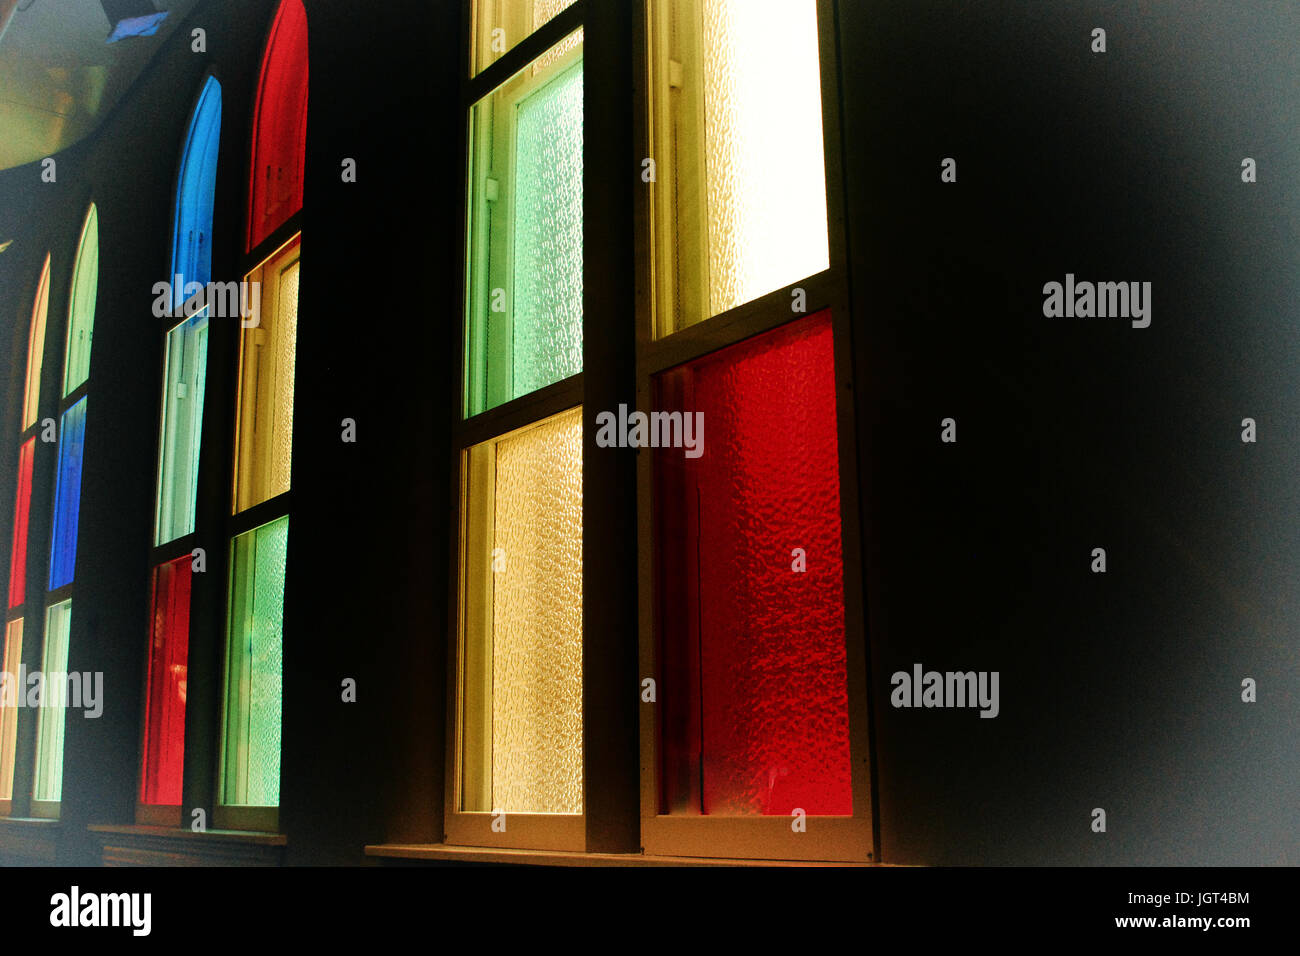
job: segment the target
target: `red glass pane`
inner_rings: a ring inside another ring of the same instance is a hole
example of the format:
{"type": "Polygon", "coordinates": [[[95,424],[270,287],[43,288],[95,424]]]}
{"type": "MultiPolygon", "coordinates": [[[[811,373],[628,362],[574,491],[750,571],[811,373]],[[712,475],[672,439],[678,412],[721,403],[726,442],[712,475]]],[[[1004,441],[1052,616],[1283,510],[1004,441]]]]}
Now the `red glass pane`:
{"type": "Polygon", "coordinates": [[[149,805],[181,805],[190,596],[192,576],[191,556],[187,556],[155,568],[152,589],[149,658],[147,678],[145,732],[141,781],[141,803],[149,805]]]}
{"type": "Polygon", "coordinates": [[[254,112],[254,141],[250,173],[248,246],[250,250],[265,239],[302,207],[308,80],[307,17],[301,0],[284,0],[277,12],[271,28],[264,56],[254,112]]]}
{"type": "Polygon", "coordinates": [[[799,807],[809,814],[852,814],[835,381],[830,313],[822,312],[663,373],[656,380],[656,410],[703,414],[703,454],[692,459],[681,447],[654,450],[662,812],[739,815],[786,814],[799,807]]]}
{"type": "Polygon", "coordinates": [[[34,448],[34,437],[27,440],[21,447],[15,500],[11,554],[9,592],[9,608],[24,604],[29,516],[34,448]]]}

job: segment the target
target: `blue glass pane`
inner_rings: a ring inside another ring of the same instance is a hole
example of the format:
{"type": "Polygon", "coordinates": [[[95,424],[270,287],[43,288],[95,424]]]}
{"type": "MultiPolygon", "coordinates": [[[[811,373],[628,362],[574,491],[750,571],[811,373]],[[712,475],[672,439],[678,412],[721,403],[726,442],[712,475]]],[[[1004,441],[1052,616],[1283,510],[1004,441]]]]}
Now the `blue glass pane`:
{"type": "Polygon", "coordinates": [[[59,435],[58,462],[50,562],[49,590],[72,583],[76,551],[87,400],[83,398],[64,413],[59,435]]]}
{"type": "Polygon", "coordinates": [[[222,105],[221,86],[215,79],[209,76],[201,93],[188,130],[178,184],[173,237],[172,274],[169,279],[172,284],[173,309],[182,305],[187,297],[183,289],[191,283],[206,285],[211,279],[212,224],[222,105]]]}

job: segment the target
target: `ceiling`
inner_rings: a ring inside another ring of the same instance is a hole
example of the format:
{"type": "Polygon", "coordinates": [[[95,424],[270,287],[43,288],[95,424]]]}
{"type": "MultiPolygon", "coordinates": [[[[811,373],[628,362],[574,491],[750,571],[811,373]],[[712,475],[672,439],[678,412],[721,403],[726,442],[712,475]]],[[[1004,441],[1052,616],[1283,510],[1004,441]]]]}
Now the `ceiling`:
{"type": "Polygon", "coordinates": [[[105,42],[111,26],[99,0],[0,0],[0,169],[7,169],[53,155],[93,132],[196,5],[199,0],[155,0],[154,6],[170,12],[153,37],[127,38],[110,45],[105,42]]]}

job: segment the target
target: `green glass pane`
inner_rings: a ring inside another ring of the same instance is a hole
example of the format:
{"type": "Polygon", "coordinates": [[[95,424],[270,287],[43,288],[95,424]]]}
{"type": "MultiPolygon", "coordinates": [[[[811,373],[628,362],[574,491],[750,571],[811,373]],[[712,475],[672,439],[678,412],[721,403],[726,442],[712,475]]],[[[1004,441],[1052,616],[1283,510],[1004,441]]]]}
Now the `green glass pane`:
{"type": "Polygon", "coordinates": [[[98,283],[99,244],[96,206],[91,204],[83,228],[74,271],[66,348],[63,391],[65,397],[88,379],[98,283]]]}
{"type": "Polygon", "coordinates": [[[33,800],[58,802],[61,797],[61,791],[66,703],[80,703],[68,697],[69,686],[66,678],[72,603],[68,600],[47,608],[45,639],[41,668],[44,678],[38,715],[37,742],[33,795],[33,800]]]}
{"type": "Polygon", "coordinates": [[[222,787],[223,805],[278,806],[280,774],[283,610],[288,528],[287,516],[234,538],[232,552],[223,745],[222,787]]]}
{"type": "Polygon", "coordinates": [[[183,322],[168,333],[166,346],[157,492],[155,545],[160,545],[192,532],[194,525],[207,360],[208,318],[206,310],[183,322]]]}
{"type": "Polygon", "coordinates": [[[475,105],[472,115],[472,137],[465,413],[473,415],[576,374],[582,369],[583,79],[581,33],[562,42],[475,105]]]}

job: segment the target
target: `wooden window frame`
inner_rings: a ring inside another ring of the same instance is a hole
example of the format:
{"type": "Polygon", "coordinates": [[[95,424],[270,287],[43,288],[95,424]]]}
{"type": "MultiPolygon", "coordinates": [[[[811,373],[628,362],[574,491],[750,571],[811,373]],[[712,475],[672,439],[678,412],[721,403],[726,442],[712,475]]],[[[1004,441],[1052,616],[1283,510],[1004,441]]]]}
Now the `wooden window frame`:
{"type": "MultiPolygon", "coordinates": [[[[845,613],[845,637],[853,807],[852,816],[809,816],[806,833],[793,832],[789,816],[706,816],[659,813],[659,714],[654,704],[642,705],[640,733],[641,838],[645,852],[652,855],[856,862],[877,860],[873,815],[869,696],[857,436],[853,400],[852,335],[845,226],[837,42],[833,0],[817,0],[817,16],[830,268],[733,308],[661,336],[655,307],[667,296],[668,308],[674,307],[672,277],[662,262],[666,236],[656,235],[656,211],[670,202],[655,182],[637,196],[637,284],[636,381],[638,409],[652,407],[654,376],[665,370],[826,309],[830,311],[834,344],[845,613]],[[806,312],[791,312],[792,290],[804,289],[806,312]]],[[[640,455],[638,462],[639,663],[642,675],[657,675],[652,455],[640,455]]],[[[663,27],[664,1],[643,0],[637,49],[649,51],[636,111],[638,141],[647,157],[656,155],[656,123],[664,120],[661,95],[656,95],[654,83],[667,83],[666,66],[653,60],[664,55],[660,36],[652,49],[650,42],[663,27]]]]}
{"type": "MultiPolygon", "coordinates": [[[[583,249],[584,255],[584,371],[469,416],[470,332],[482,305],[475,277],[485,275],[474,256],[486,256],[486,249],[475,249],[478,219],[471,220],[473,205],[481,199],[473,179],[461,193],[461,220],[466,231],[463,307],[459,335],[460,374],[453,377],[457,392],[450,407],[459,410],[452,428],[450,513],[456,533],[450,535],[447,668],[447,730],[444,753],[443,842],[455,845],[535,850],[583,851],[587,846],[590,761],[587,741],[589,721],[585,705],[587,626],[585,615],[587,588],[587,522],[583,524],[584,618],[582,639],[584,656],[583,761],[583,809],[581,814],[507,813],[505,833],[494,832],[492,812],[461,810],[465,683],[462,664],[465,659],[466,575],[465,541],[468,518],[468,452],[471,447],[501,438],[558,414],[584,406],[589,322],[585,301],[589,239],[584,215],[583,249]]],[[[547,83],[582,58],[585,90],[587,82],[586,0],[577,0],[471,78],[468,69],[475,40],[473,0],[465,0],[465,15],[461,22],[468,27],[461,46],[464,64],[461,99],[465,141],[464,167],[470,175],[483,130],[474,130],[474,108],[480,101],[515,81],[519,85],[506,93],[504,114],[540,84],[524,73],[529,66],[578,29],[585,30],[581,48],[568,52],[544,75],[547,83]]],[[[590,416],[584,407],[583,489],[585,502],[588,475],[587,437],[590,416]]],[[[514,168],[514,129],[508,132],[510,168],[514,168]]],[[[494,112],[492,123],[507,122],[494,112]]],[[[587,174],[584,149],[584,195],[587,174]]],[[[584,91],[584,129],[587,124],[584,91]]]]}

